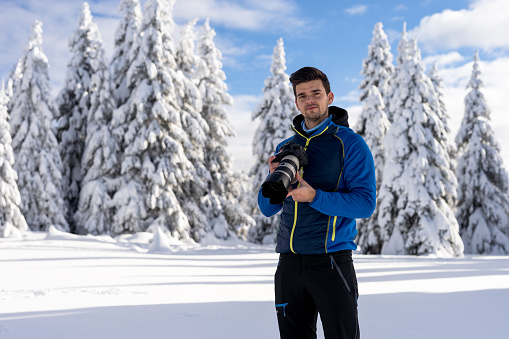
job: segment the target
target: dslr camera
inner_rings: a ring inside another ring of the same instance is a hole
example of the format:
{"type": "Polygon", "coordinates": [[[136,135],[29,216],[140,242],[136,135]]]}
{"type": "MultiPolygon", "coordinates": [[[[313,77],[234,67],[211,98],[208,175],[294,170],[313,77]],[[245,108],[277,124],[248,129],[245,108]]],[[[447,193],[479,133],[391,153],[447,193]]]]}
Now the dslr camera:
{"type": "Polygon", "coordinates": [[[270,174],[261,186],[262,194],[265,198],[269,198],[270,204],[281,204],[287,196],[289,187],[295,179],[297,171],[308,164],[308,157],[303,146],[295,143],[288,143],[283,146],[279,152],[275,154],[276,158],[272,161],[275,163],[279,162],[279,164],[275,170],[270,174]]]}

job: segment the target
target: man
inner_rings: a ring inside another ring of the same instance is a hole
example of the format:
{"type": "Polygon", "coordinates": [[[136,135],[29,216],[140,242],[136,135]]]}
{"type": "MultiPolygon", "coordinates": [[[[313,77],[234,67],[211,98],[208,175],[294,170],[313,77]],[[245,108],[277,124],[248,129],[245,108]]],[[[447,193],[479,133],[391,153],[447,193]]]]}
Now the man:
{"type": "MultiPolygon", "coordinates": [[[[370,151],[364,140],[348,127],[348,114],[345,110],[331,105],[334,99],[327,76],[317,68],[305,67],[292,74],[290,79],[294,92],[296,105],[301,114],[293,119],[295,135],[279,144],[276,151],[289,142],[305,146],[309,162],[303,169],[303,174],[296,173],[297,182],[290,189],[283,203],[274,205],[260,192],[258,198],[259,206],[264,216],[271,216],[282,210],[277,236],[276,252],[281,253],[275,277],[275,298],[280,336],[287,339],[316,338],[317,315],[320,315],[326,339],[360,339],[357,311],[358,288],[351,252],[357,248],[353,240],[357,234],[355,218],[368,218],[375,209],[376,189],[374,162],[370,151]]],[[[279,163],[273,163],[274,155],[268,159],[270,174],[276,169],[279,163]]]]}

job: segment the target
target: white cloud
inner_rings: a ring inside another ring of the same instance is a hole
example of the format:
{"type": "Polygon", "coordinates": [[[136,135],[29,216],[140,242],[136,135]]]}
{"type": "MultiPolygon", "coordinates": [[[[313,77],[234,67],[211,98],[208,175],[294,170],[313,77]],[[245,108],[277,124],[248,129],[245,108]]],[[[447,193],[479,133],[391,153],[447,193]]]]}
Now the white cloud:
{"type": "Polygon", "coordinates": [[[353,129],[357,122],[362,112],[362,105],[356,104],[358,105],[348,106],[344,108],[347,110],[349,118],[348,120],[350,128],[352,128],[353,129]]]}
{"type": "Polygon", "coordinates": [[[438,67],[444,67],[463,62],[465,62],[465,57],[464,57],[459,53],[455,51],[446,54],[442,54],[432,55],[427,57],[423,59],[424,62],[428,67],[432,65],[436,62],[438,67]]]}
{"type": "Polygon", "coordinates": [[[401,11],[408,10],[408,7],[406,5],[402,4],[398,5],[395,8],[396,11],[401,11]]]}
{"type": "Polygon", "coordinates": [[[352,83],[352,84],[356,84],[360,83],[361,80],[359,78],[351,77],[345,77],[345,82],[352,83]]]}
{"type": "Polygon", "coordinates": [[[299,18],[296,13],[297,6],[293,1],[289,0],[256,1],[250,0],[240,1],[226,0],[187,0],[185,1],[177,1],[175,5],[174,15],[176,20],[188,20],[197,17],[204,19],[209,17],[212,25],[221,25],[230,28],[234,28],[255,31],[281,30],[290,32],[303,25],[304,21],[299,18]]]}
{"type": "Polygon", "coordinates": [[[357,103],[359,100],[359,98],[360,94],[358,90],[352,90],[345,95],[338,97],[336,100],[340,102],[353,102],[357,103]]]}
{"type": "Polygon", "coordinates": [[[350,15],[359,15],[363,14],[367,11],[368,7],[367,5],[359,4],[357,4],[345,10],[345,12],[349,14],[350,15]]]}
{"type": "MultiPolygon", "coordinates": [[[[401,38],[402,34],[403,24],[401,26],[401,30],[397,30],[389,28],[384,29],[386,34],[388,35],[389,42],[392,44],[399,41],[401,38]]],[[[403,19],[397,19],[397,21],[402,21],[403,23],[403,19]]],[[[393,53],[397,53],[397,51],[393,51],[393,53]]]]}
{"type": "Polygon", "coordinates": [[[262,96],[248,95],[239,95],[234,97],[234,107],[227,107],[230,122],[236,131],[237,136],[233,138],[228,138],[228,149],[231,155],[233,156],[235,169],[244,170],[248,171],[253,164],[252,144],[255,131],[259,123],[257,120],[253,121],[251,119],[251,113],[256,107],[261,100],[262,96]]]}
{"type": "MultiPolygon", "coordinates": [[[[43,51],[47,55],[50,67],[49,73],[54,95],[60,90],[65,78],[66,67],[70,57],[68,45],[69,38],[77,26],[83,0],[64,1],[60,0],[46,1],[27,0],[3,3],[0,13],[0,20],[3,28],[0,32],[0,46],[9,46],[0,50],[0,70],[11,69],[21,56],[30,36],[30,27],[36,19],[43,23],[43,51]]],[[[118,12],[119,1],[111,0],[98,3],[91,2],[90,6],[94,17],[94,21],[98,24],[104,44],[107,55],[111,56],[114,32],[119,20],[112,17],[118,12]]],[[[3,78],[9,75],[3,72],[3,78]]]]}
{"type": "MultiPolygon", "coordinates": [[[[245,59],[248,57],[259,54],[259,51],[265,47],[250,40],[244,40],[229,36],[217,35],[214,39],[216,45],[222,54],[222,61],[223,65],[228,65],[228,67],[242,70],[246,68],[245,59]]],[[[273,58],[270,55],[270,61],[273,58]]]]}
{"type": "Polygon", "coordinates": [[[451,10],[445,10],[440,13],[425,17],[421,20],[420,25],[408,33],[417,36],[423,49],[434,51],[444,49],[455,49],[463,47],[468,47],[481,48],[487,51],[499,48],[509,49],[509,22],[508,18],[509,8],[509,1],[505,0],[477,0],[470,5],[469,9],[464,9],[455,11],[451,10]]]}

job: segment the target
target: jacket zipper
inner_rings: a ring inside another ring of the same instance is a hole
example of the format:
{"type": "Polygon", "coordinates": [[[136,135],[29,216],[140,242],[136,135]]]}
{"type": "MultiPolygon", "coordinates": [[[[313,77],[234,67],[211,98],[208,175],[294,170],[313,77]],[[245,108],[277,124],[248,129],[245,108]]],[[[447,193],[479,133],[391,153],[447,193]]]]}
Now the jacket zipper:
{"type": "MultiPolygon", "coordinates": [[[[337,216],[334,216],[333,223],[333,231],[331,239],[333,242],[335,241],[336,227],[337,220],[337,216]]],[[[325,245],[325,253],[328,253],[328,248],[327,246],[328,238],[330,223],[330,215],[329,218],[326,236],[325,245]]],[[[343,166],[342,165],[337,185],[335,191],[337,191],[339,186],[343,170],[343,166]]],[[[343,146],[342,148],[343,150],[343,160],[345,156],[344,151],[344,145],[342,139],[334,135],[335,137],[339,139],[343,146]]],[[[338,132],[339,128],[336,130],[336,134],[338,132]]]]}
{"type": "Polygon", "coordinates": [[[333,225],[332,241],[335,241],[336,230],[336,226],[337,216],[334,216],[333,225]]]}
{"type": "MultiPolygon", "coordinates": [[[[293,253],[297,254],[298,253],[294,251],[293,246],[293,239],[296,226],[297,220],[298,202],[295,202],[294,217],[294,222],[292,228],[290,239],[290,248],[293,253]]],[[[305,139],[306,139],[306,143],[304,147],[305,151],[309,145],[310,141],[315,137],[319,136],[325,132],[329,127],[328,125],[323,131],[316,135],[311,137],[312,138],[307,138],[296,130],[294,126],[292,126],[295,132],[305,139]]],[[[301,186],[299,184],[297,187],[301,186]]],[[[302,168],[303,167],[299,168],[302,169],[302,168]]]]}

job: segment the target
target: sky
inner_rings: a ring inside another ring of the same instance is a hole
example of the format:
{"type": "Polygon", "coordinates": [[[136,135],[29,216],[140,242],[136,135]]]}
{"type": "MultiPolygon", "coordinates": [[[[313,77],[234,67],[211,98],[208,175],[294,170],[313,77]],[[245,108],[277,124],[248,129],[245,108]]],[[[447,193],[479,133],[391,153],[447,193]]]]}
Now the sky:
{"type": "MultiPolygon", "coordinates": [[[[289,0],[175,0],[174,19],[180,27],[194,18],[199,18],[198,27],[207,17],[217,34],[215,41],[223,56],[223,69],[227,77],[226,82],[234,99],[234,106],[228,108],[230,119],[238,136],[229,140],[229,149],[235,160],[235,168],[248,171],[252,164],[252,146],[254,132],[259,122],[251,120],[251,113],[261,99],[264,81],[270,74],[273,49],[278,39],[284,38],[288,74],[304,66],[313,66],[322,70],[328,75],[335,98],[335,105],[346,108],[350,114],[350,125],[354,125],[361,111],[359,100],[362,61],[366,56],[376,22],[382,22],[391,44],[391,51],[396,58],[398,44],[404,23],[410,36],[416,37],[427,69],[436,61],[439,75],[443,80],[445,104],[450,118],[449,125],[455,137],[465,110],[463,100],[467,93],[466,86],[471,74],[473,56],[478,49],[480,56],[480,67],[485,87],[483,91],[491,111],[492,124],[501,146],[505,167],[509,166],[509,98],[509,27],[509,2],[505,0],[422,0],[348,1],[326,0],[305,1],[289,0]]],[[[68,39],[77,26],[82,0],[0,0],[0,76],[5,80],[21,54],[28,40],[32,23],[36,19],[43,22],[43,49],[50,62],[50,78],[55,96],[61,88],[65,78],[65,69],[69,58],[68,39]]],[[[121,0],[90,0],[89,4],[104,41],[107,57],[112,55],[114,33],[119,21],[118,7],[121,0]]]]}
{"type": "MultiPolygon", "coordinates": [[[[210,238],[198,245],[179,243],[166,237],[160,230],[154,234],[143,232],[113,238],[106,236],[81,236],[60,232],[50,228],[49,233],[27,232],[20,238],[0,238],[0,304],[0,339],[119,339],[132,338],[213,339],[270,339],[279,337],[274,302],[274,288],[273,279],[278,260],[272,245],[257,245],[235,240],[227,241],[210,238]]],[[[506,338],[509,331],[507,316],[509,293],[509,256],[468,256],[450,259],[432,257],[363,255],[354,253],[353,257],[359,288],[359,323],[363,339],[393,339],[506,338]]],[[[318,322],[318,339],[325,338],[318,322]]]]}

